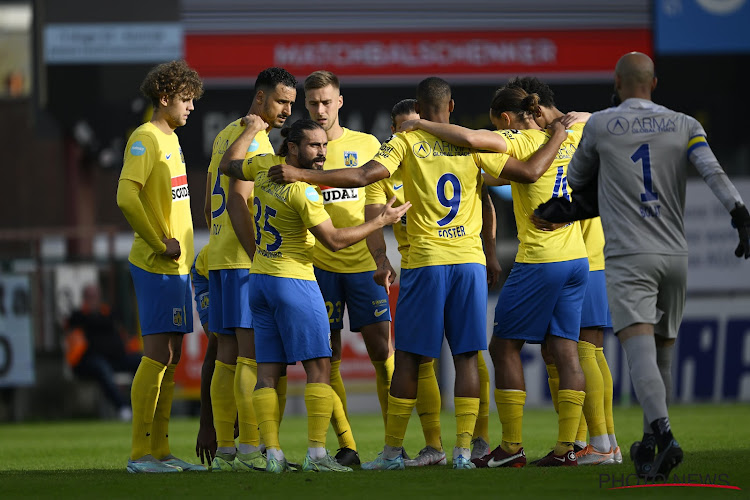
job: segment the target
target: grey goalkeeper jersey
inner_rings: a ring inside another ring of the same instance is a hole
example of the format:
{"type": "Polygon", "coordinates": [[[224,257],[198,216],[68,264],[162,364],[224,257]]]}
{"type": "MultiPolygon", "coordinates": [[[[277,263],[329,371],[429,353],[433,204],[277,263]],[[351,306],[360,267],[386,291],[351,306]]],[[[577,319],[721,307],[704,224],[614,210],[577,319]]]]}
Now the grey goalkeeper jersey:
{"type": "Polygon", "coordinates": [[[702,126],[694,118],[642,99],[627,99],[621,105],[594,113],[584,129],[580,144],[569,165],[567,174],[570,187],[574,190],[582,188],[598,174],[598,203],[605,236],[605,256],[645,253],[676,255],[687,255],[687,247],[683,221],[688,163],[692,162],[728,210],[734,207],[734,202],[741,199],[708,146],[702,126]]]}

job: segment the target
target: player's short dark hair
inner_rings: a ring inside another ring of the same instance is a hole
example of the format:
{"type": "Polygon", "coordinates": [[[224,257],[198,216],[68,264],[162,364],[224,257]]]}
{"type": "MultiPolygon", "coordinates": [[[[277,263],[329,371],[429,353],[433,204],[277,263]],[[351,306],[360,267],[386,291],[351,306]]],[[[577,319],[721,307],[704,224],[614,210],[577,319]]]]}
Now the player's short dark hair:
{"type": "Polygon", "coordinates": [[[284,68],[276,67],[272,67],[264,70],[259,73],[254,86],[254,93],[257,93],[260,89],[266,92],[274,90],[279,83],[287,87],[296,88],[297,82],[296,78],[284,68]]]}
{"type": "Polygon", "coordinates": [[[395,128],[396,123],[395,118],[400,115],[404,115],[414,113],[416,113],[416,99],[405,99],[400,101],[392,108],[391,113],[392,124],[395,128]]]}
{"type": "Polygon", "coordinates": [[[203,95],[203,84],[197,72],[188,66],[184,60],[176,60],[160,64],[151,69],[143,81],[140,88],[141,93],[150,100],[154,108],[158,108],[161,96],[166,95],[171,99],[178,96],[197,100],[203,95]]]}
{"type": "Polygon", "coordinates": [[[520,115],[527,115],[536,116],[539,111],[539,96],[534,93],[530,94],[520,87],[506,87],[497,88],[491,103],[490,110],[493,116],[498,117],[504,112],[513,112],[520,115]]]}
{"type": "Polygon", "coordinates": [[[306,130],[307,131],[319,129],[324,130],[322,126],[317,122],[308,118],[298,120],[291,124],[291,126],[282,128],[280,132],[283,140],[279,150],[279,156],[286,156],[288,153],[288,143],[294,143],[298,145],[304,139],[306,130]]]}
{"type": "Polygon", "coordinates": [[[548,85],[537,78],[528,76],[524,77],[519,76],[510,80],[505,87],[514,87],[523,89],[529,94],[537,94],[539,97],[539,105],[550,108],[555,107],[554,97],[554,93],[548,85]]]}
{"type": "Polygon", "coordinates": [[[338,77],[332,72],[325,70],[319,70],[312,73],[305,79],[304,86],[305,91],[324,88],[330,85],[334,87],[335,89],[340,90],[340,83],[338,77]]]}
{"type": "Polygon", "coordinates": [[[451,98],[451,87],[446,81],[438,77],[428,77],[419,83],[416,90],[416,99],[420,104],[420,106],[439,106],[448,102],[451,98]]]}

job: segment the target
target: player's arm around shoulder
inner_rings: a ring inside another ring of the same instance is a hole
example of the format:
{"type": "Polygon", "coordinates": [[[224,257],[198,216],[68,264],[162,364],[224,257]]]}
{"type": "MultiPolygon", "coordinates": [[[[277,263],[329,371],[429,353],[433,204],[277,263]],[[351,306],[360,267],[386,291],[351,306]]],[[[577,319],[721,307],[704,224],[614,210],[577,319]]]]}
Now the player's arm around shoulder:
{"type": "Polygon", "coordinates": [[[560,147],[567,137],[567,132],[564,125],[559,122],[554,122],[550,128],[551,138],[530,157],[525,162],[511,156],[505,156],[503,165],[497,165],[499,160],[486,153],[480,155],[482,162],[481,166],[488,174],[498,177],[502,177],[510,181],[522,183],[534,183],[547,171],[556,157],[560,147]]]}
{"type": "Polygon", "coordinates": [[[243,117],[242,122],[245,129],[229,147],[222,157],[219,167],[224,174],[237,179],[244,180],[253,180],[246,175],[246,171],[243,167],[245,163],[245,156],[256,134],[269,126],[259,117],[251,114],[243,117]]]}
{"type": "Polygon", "coordinates": [[[360,188],[388,177],[391,173],[383,165],[373,159],[360,167],[329,170],[302,169],[287,164],[277,165],[270,168],[268,174],[269,179],[280,184],[285,184],[302,181],[311,184],[343,188],[360,188]]]}
{"type": "Polygon", "coordinates": [[[445,123],[438,123],[423,119],[404,121],[398,131],[405,132],[417,130],[422,130],[448,142],[457,146],[489,150],[499,152],[506,152],[507,147],[504,139],[500,135],[488,130],[481,129],[477,130],[471,129],[457,125],[445,123]]]}

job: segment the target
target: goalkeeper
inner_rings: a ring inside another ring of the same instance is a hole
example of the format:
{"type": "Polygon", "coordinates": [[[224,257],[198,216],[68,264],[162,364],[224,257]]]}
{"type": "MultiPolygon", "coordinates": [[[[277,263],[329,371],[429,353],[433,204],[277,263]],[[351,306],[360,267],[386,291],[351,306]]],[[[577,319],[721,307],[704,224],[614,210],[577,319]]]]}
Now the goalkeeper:
{"type": "Polygon", "coordinates": [[[615,92],[619,105],[593,114],[584,130],[581,142],[568,168],[568,184],[580,196],[571,203],[561,198],[548,201],[535,210],[535,223],[541,228],[553,229],[552,223],[600,215],[605,235],[606,282],[614,329],[626,353],[633,385],[644,414],[644,434],[642,440],[632,444],[631,455],[638,475],[647,479],[664,479],[683,460],[683,452],[672,433],[667,408],[671,391],[671,365],[673,349],[685,305],[688,258],[683,216],[686,192],[687,164],[692,163],[731,215],[741,240],[735,252],[738,257],[750,257],[748,234],[750,216],[737,190],[729,180],[708,145],[705,132],[696,119],[653,103],[650,96],[656,85],[653,61],[645,54],[633,52],[623,56],[615,67],[615,92]],[[591,203],[598,193],[598,203],[591,203]]]}

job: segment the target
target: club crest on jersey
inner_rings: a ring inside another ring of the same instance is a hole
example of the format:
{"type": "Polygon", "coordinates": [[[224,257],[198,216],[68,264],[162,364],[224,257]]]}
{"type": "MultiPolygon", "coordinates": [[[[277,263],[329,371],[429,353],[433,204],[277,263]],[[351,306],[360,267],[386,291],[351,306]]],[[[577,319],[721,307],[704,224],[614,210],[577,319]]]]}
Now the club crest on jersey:
{"type": "Polygon", "coordinates": [[[327,189],[322,189],[323,203],[326,204],[342,202],[355,201],[359,199],[359,192],[358,188],[325,188],[327,189]]]}
{"type": "Polygon", "coordinates": [[[183,310],[180,308],[173,308],[173,325],[176,326],[182,326],[183,324],[184,319],[183,310]]]}
{"type": "Polygon", "coordinates": [[[346,167],[357,167],[358,165],[358,159],[357,152],[351,151],[344,151],[344,162],[346,167]]]}
{"type": "Polygon", "coordinates": [[[181,175],[171,178],[172,196],[172,201],[178,201],[188,199],[190,198],[189,193],[188,184],[186,175],[181,175]]]}

